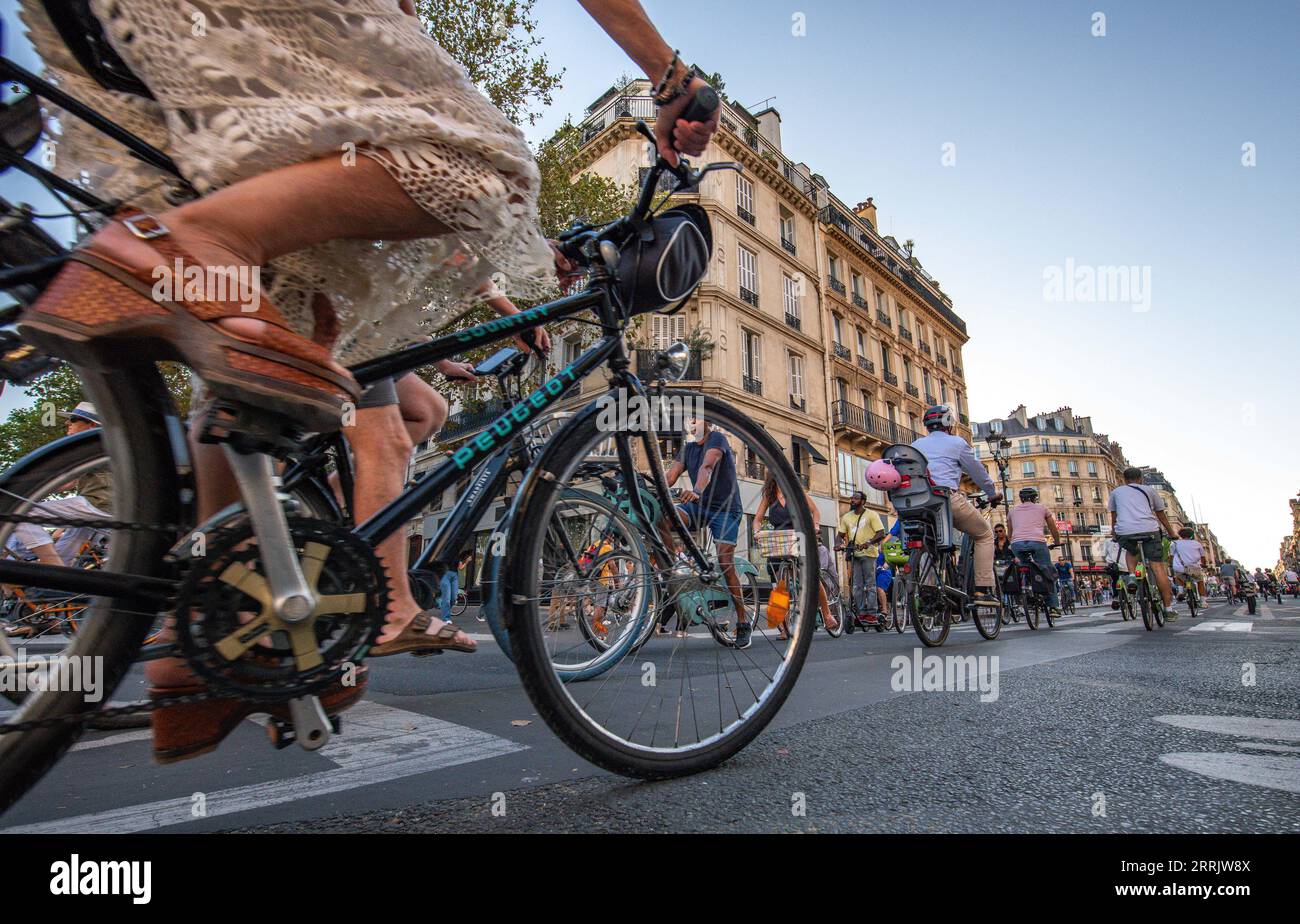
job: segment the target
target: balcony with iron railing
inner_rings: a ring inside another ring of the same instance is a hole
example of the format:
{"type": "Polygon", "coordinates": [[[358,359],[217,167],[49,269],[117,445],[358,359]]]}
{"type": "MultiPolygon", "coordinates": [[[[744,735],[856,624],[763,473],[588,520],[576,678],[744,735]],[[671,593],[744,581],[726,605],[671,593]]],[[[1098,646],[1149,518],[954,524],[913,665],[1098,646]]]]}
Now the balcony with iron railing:
{"type": "Polygon", "coordinates": [[[926,342],[922,341],[917,344],[922,353],[928,357],[932,355],[931,346],[926,342]]]}
{"type": "Polygon", "coordinates": [[[954,365],[953,367],[953,371],[956,376],[964,379],[964,375],[962,367],[954,365]]]}
{"type": "Polygon", "coordinates": [[[797,331],[801,331],[801,318],[797,315],[791,313],[787,311],[784,316],[786,325],[797,331]]]}
{"type": "Polygon", "coordinates": [[[781,239],[781,245],[784,250],[793,256],[797,256],[797,247],[795,242],[783,236],[781,239]]]}
{"type": "Polygon", "coordinates": [[[869,311],[870,306],[866,299],[856,292],[851,294],[851,301],[854,306],[864,311],[869,311]]]}
{"type": "Polygon", "coordinates": [[[482,430],[498,418],[509,407],[503,400],[494,398],[476,409],[461,411],[452,415],[438,435],[438,442],[445,444],[456,442],[482,430]]]}
{"type": "Polygon", "coordinates": [[[848,347],[840,343],[837,342],[833,344],[834,356],[847,362],[850,362],[852,357],[851,352],[848,347]]]}
{"type": "Polygon", "coordinates": [[[912,339],[912,334],[911,330],[905,327],[900,324],[898,330],[898,334],[901,338],[910,342],[912,339]]]}
{"type": "Polygon", "coordinates": [[[767,472],[765,465],[761,462],[755,459],[749,459],[747,458],[744,463],[744,476],[754,480],[765,481],[767,472]]]}
{"type": "Polygon", "coordinates": [[[842,296],[846,295],[846,287],[844,283],[834,276],[830,276],[828,281],[829,283],[829,287],[836,293],[842,296]]]}
{"type": "Polygon", "coordinates": [[[870,374],[875,374],[875,366],[873,361],[864,356],[860,355],[857,358],[857,365],[863,370],[870,374]]]}
{"type": "Polygon", "coordinates": [[[803,486],[806,489],[810,488],[810,474],[805,471],[795,471],[796,477],[803,486]]]}
{"type": "Polygon", "coordinates": [[[937,404],[936,396],[931,393],[927,392],[925,395],[925,400],[928,405],[933,405],[937,404]]]}
{"type": "Polygon", "coordinates": [[[806,399],[801,395],[790,394],[790,407],[795,410],[804,411],[806,410],[806,399]]]}
{"type": "Polygon", "coordinates": [[[917,386],[909,382],[905,386],[905,390],[908,395],[914,397],[919,397],[920,392],[917,386]]]}
{"type": "Polygon", "coordinates": [[[942,368],[948,368],[948,360],[944,356],[941,355],[936,358],[938,363],[942,368]]]}
{"type": "Polygon", "coordinates": [[[832,403],[832,419],[834,427],[851,429],[876,438],[887,443],[909,443],[919,438],[919,434],[907,427],[891,422],[876,414],[845,400],[838,400],[832,403]]]}
{"type": "Polygon", "coordinates": [[[885,369],[883,376],[886,383],[893,386],[898,386],[898,379],[897,375],[885,369]]]}
{"type": "Polygon", "coordinates": [[[849,211],[827,190],[831,203],[819,210],[819,221],[834,227],[881,263],[963,335],[967,333],[965,322],[952,310],[950,299],[940,291],[934,281],[912,256],[876,234],[874,229],[867,230],[865,221],[858,216],[849,217],[849,211]]]}
{"type": "Polygon", "coordinates": [[[742,375],[742,385],[744,390],[749,393],[758,396],[762,396],[762,384],[761,380],[752,377],[748,375],[742,375]]]}
{"type": "Polygon", "coordinates": [[[758,294],[743,286],[739,286],[739,293],[741,300],[756,308],[759,306],[759,301],[758,294]]]}
{"type": "Polygon", "coordinates": [[[753,213],[746,209],[738,205],[737,204],[736,211],[739,217],[746,222],[752,225],[756,225],[756,219],[753,213]]]}
{"type": "Polygon", "coordinates": [[[879,323],[881,323],[887,327],[892,327],[892,321],[888,313],[880,309],[877,309],[876,316],[879,323]]]}

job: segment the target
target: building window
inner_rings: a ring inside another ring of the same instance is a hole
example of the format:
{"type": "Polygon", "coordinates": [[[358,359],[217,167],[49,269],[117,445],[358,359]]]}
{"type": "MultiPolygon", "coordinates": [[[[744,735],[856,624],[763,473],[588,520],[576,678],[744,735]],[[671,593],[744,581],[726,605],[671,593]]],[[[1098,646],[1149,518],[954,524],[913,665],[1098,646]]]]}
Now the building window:
{"type": "Polygon", "coordinates": [[[1077,485],[1072,487],[1073,500],[1077,502],[1082,502],[1082,493],[1081,488],[1077,485]]]}
{"type": "Polygon", "coordinates": [[[1077,477],[1079,473],[1077,461],[1069,460],[1068,467],[1069,473],[1071,477],[1077,477]]]}
{"type": "Polygon", "coordinates": [[[783,210],[780,220],[780,233],[782,242],[791,246],[786,249],[793,249],[796,243],[795,230],[795,221],[793,216],[783,210]]]}
{"type": "Polygon", "coordinates": [[[947,404],[948,400],[948,395],[945,382],[941,379],[940,382],[940,391],[941,403],[947,404]]]}
{"type": "Polygon", "coordinates": [[[834,342],[838,345],[842,345],[843,340],[842,335],[842,318],[836,314],[833,317],[834,342]]]}
{"type": "Polygon", "coordinates": [[[853,296],[861,297],[861,281],[862,277],[856,272],[852,272],[851,277],[851,291],[853,296]]]}
{"type": "Polygon", "coordinates": [[[892,374],[891,363],[891,357],[889,348],[882,342],[880,346],[881,351],[882,373],[887,375],[892,374]]]}
{"type": "Polygon", "coordinates": [[[742,360],[742,370],[745,377],[753,381],[761,381],[761,339],[758,333],[742,328],[741,356],[742,360]]]}
{"type": "Polygon", "coordinates": [[[652,314],[651,347],[656,350],[663,350],[668,348],[672,343],[685,337],[685,318],[683,312],[672,315],[652,314]]]}
{"type": "Polygon", "coordinates": [[[789,385],[792,402],[797,405],[802,404],[804,397],[804,380],[803,359],[799,354],[789,353],[789,385]]]}
{"type": "Polygon", "coordinates": [[[848,453],[839,450],[837,457],[838,490],[841,495],[850,495],[857,489],[854,480],[854,457],[848,453]]]}
{"type": "Polygon", "coordinates": [[[1051,476],[1059,476],[1060,472],[1058,460],[1053,459],[1049,461],[1049,472],[1051,476]]]}
{"type": "Polygon", "coordinates": [[[856,328],[856,340],[857,354],[862,357],[866,357],[868,355],[867,350],[866,340],[864,332],[861,328],[856,328]]]}
{"type": "Polygon", "coordinates": [[[1028,453],[1030,450],[1030,441],[1027,439],[1020,439],[1018,442],[1018,451],[1022,453],[1028,453]]]}
{"type": "Polygon", "coordinates": [[[754,214],[753,187],[751,182],[743,176],[738,174],[736,179],[737,201],[738,210],[741,217],[752,224],[754,223],[754,214]]]}
{"type": "Polygon", "coordinates": [[[1035,469],[1035,465],[1033,461],[1026,460],[1022,462],[1022,477],[1034,477],[1036,473],[1035,469]]]}
{"type": "Polygon", "coordinates": [[[1098,477],[1097,463],[1094,461],[1089,461],[1087,464],[1087,469],[1089,477],[1098,477]]]}
{"type": "Polygon", "coordinates": [[[741,245],[738,249],[738,279],[742,297],[747,293],[757,297],[758,285],[757,281],[756,264],[757,258],[755,254],[741,245]]]}
{"type": "Polygon", "coordinates": [[[786,314],[797,320],[801,318],[798,284],[792,277],[783,273],[784,305],[786,314]]]}
{"type": "Polygon", "coordinates": [[[884,292],[877,288],[875,294],[877,310],[887,319],[889,318],[889,313],[888,309],[887,298],[884,292]]]}

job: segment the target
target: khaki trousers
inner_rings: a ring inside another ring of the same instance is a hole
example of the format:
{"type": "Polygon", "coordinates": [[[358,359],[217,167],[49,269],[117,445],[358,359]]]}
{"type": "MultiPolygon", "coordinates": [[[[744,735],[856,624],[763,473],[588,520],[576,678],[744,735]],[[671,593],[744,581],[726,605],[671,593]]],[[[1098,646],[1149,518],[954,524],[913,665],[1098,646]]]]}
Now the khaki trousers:
{"type": "Polygon", "coordinates": [[[974,543],[974,565],[975,587],[992,587],[994,583],[993,563],[994,559],[994,536],[988,521],[983,517],[965,495],[959,492],[949,494],[954,527],[972,537],[974,543]]]}

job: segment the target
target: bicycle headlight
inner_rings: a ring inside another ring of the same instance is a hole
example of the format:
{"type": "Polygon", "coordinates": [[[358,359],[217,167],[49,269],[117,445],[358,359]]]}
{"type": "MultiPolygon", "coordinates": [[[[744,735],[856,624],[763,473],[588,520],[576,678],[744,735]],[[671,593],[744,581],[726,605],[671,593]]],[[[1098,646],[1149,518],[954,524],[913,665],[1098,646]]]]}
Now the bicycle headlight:
{"type": "Polygon", "coordinates": [[[672,381],[679,381],[685,377],[690,362],[691,354],[689,346],[683,341],[678,340],[657,355],[655,362],[656,377],[672,381]]]}

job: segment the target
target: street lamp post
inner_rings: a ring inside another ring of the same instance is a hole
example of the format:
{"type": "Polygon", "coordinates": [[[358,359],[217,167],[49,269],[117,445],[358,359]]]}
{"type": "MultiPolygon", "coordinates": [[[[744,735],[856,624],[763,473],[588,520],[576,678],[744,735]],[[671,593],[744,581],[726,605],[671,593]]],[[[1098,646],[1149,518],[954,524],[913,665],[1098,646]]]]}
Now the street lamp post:
{"type": "Polygon", "coordinates": [[[985,440],[998,471],[1003,498],[1003,512],[1004,522],[1009,523],[1009,508],[1012,502],[1009,492],[1008,484],[1009,452],[1011,445],[1010,441],[1002,438],[996,433],[990,431],[985,440]]]}

